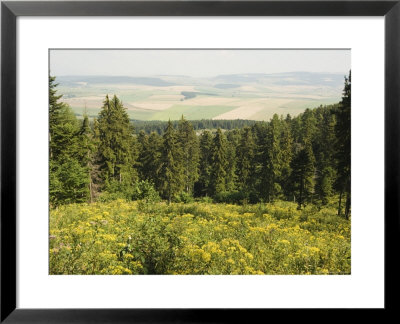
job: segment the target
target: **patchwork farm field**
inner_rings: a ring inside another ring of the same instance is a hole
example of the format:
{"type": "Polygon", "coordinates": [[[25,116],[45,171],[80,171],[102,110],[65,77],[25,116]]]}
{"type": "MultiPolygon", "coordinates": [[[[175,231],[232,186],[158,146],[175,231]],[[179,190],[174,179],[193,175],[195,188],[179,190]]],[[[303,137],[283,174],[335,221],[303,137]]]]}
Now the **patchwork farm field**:
{"type": "Polygon", "coordinates": [[[131,119],[142,120],[177,120],[183,115],[187,120],[206,119],[235,119],[268,120],[276,113],[283,115],[289,114],[296,116],[307,108],[314,108],[319,106],[338,102],[341,96],[343,75],[293,73],[277,77],[277,75],[228,75],[211,78],[195,78],[179,76],[168,76],[149,78],[110,77],[83,77],[78,76],[66,77],[60,76],[58,90],[63,96],[62,101],[68,103],[78,117],[84,114],[85,108],[91,117],[95,117],[100,110],[106,95],[117,95],[122,101],[131,119]]]}
{"type": "Polygon", "coordinates": [[[350,221],[336,215],[336,207],[328,205],[319,210],[311,205],[300,211],[295,203],[277,201],[273,204],[239,205],[219,204],[206,202],[176,203],[169,205],[163,202],[132,201],[117,200],[103,203],[64,205],[50,211],[50,274],[222,274],[349,274],[351,266],[350,229],[350,221]]]}

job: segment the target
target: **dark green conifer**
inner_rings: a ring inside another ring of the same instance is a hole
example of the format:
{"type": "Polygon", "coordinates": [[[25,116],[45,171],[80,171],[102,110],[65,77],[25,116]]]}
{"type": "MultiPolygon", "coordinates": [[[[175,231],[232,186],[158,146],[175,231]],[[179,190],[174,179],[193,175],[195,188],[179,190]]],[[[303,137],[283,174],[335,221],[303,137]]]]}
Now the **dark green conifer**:
{"type": "Polygon", "coordinates": [[[199,176],[198,180],[195,185],[195,191],[197,196],[205,196],[212,195],[211,183],[212,163],[212,154],[213,138],[211,132],[206,130],[200,136],[200,147],[199,170],[199,176]]]}
{"type": "Polygon", "coordinates": [[[339,191],[340,198],[339,201],[338,214],[341,215],[341,203],[343,194],[346,194],[345,217],[349,218],[351,199],[351,71],[349,77],[345,77],[345,83],[342,100],[339,105],[336,115],[337,121],[335,130],[336,136],[337,177],[337,187],[339,191]]]}
{"type": "Polygon", "coordinates": [[[111,184],[111,182],[116,181],[120,183],[132,184],[137,178],[136,170],[134,169],[136,152],[135,151],[135,144],[133,136],[133,128],[130,123],[128,115],[121,101],[115,96],[110,100],[107,94],[103,103],[103,107],[99,114],[98,121],[99,143],[99,152],[102,164],[102,176],[106,186],[111,184]]]}
{"type": "Polygon", "coordinates": [[[179,141],[182,157],[183,170],[184,182],[184,188],[185,192],[189,194],[193,194],[194,183],[198,179],[199,147],[198,139],[191,123],[183,118],[183,114],[178,126],[178,143],[179,141]]]}
{"type": "Polygon", "coordinates": [[[241,131],[241,135],[237,151],[237,166],[236,173],[237,171],[238,184],[241,190],[248,192],[254,189],[255,177],[255,159],[256,149],[255,140],[251,128],[246,127],[241,131]]]}
{"type": "Polygon", "coordinates": [[[169,121],[163,136],[163,144],[161,150],[160,169],[158,174],[160,183],[159,187],[162,195],[170,203],[174,196],[182,191],[184,186],[184,181],[182,161],[182,155],[179,146],[176,133],[174,129],[171,121],[169,121]]]}
{"type": "Polygon", "coordinates": [[[225,137],[220,128],[218,128],[213,140],[212,150],[211,152],[212,156],[211,173],[211,191],[213,195],[226,191],[226,170],[228,165],[227,156],[227,146],[225,137]]]}
{"type": "Polygon", "coordinates": [[[291,165],[293,171],[291,176],[292,180],[292,189],[298,204],[298,209],[300,209],[306,205],[306,202],[311,201],[314,190],[314,171],[315,173],[314,163],[315,161],[310,141],[296,153],[291,165]]]}
{"type": "Polygon", "coordinates": [[[69,106],[59,100],[62,96],[57,95],[55,77],[49,77],[49,153],[50,157],[49,162],[50,181],[49,186],[50,204],[55,205],[78,202],[87,202],[89,195],[89,173],[86,164],[87,160],[82,161],[82,146],[84,144],[80,135],[80,125],[69,106]]]}

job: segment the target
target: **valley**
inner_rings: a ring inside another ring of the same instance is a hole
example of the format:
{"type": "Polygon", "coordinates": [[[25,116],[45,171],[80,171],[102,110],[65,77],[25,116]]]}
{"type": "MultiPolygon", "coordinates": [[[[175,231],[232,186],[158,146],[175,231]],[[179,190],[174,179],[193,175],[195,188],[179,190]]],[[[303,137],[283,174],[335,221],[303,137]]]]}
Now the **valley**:
{"type": "Polygon", "coordinates": [[[344,76],[340,74],[328,73],[293,72],[289,73],[263,74],[261,73],[221,75],[207,78],[198,78],[176,75],[162,75],[149,77],[93,76],[57,76],[59,94],[63,95],[62,101],[70,105],[75,114],[80,118],[86,111],[90,117],[96,117],[101,108],[106,94],[111,96],[115,94],[121,99],[131,119],[147,121],[152,120],[178,120],[183,114],[187,120],[212,119],[228,119],[269,120],[275,114],[296,116],[307,108],[313,108],[323,105],[331,104],[340,101],[344,76]]]}

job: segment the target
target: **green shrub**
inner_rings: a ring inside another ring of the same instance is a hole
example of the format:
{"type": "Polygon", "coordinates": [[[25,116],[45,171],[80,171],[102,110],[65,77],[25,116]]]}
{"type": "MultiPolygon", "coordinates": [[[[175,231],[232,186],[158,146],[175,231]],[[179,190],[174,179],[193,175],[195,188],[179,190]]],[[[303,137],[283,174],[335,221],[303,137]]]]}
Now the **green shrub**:
{"type": "Polygon", "coordinates": [[[215,196],[214,200],[218,203],[240,204],[244,204],[243,203],[247,198],[246,194],[242,191],[232,191],[228,192],[221,192],[215,195],[215,196]]]}
{"type": "Polygon", "coordinates": [[[132,199],[135,200],[144,200],[148,202],[156,202],[160,201],[160,197],[158,193],[155,189],[152,183],[147,181],[138,181],[140,182],[136,182],[134,186],[133,195],[132,199]]]}
{"type": "Polygon", "coordinates": [[[179,195],[175,196],[174,201],[178,203],[190,203],[194,201],[194,199],[192,195],[188,193],[184,192],[181,192],[179,195]]]}

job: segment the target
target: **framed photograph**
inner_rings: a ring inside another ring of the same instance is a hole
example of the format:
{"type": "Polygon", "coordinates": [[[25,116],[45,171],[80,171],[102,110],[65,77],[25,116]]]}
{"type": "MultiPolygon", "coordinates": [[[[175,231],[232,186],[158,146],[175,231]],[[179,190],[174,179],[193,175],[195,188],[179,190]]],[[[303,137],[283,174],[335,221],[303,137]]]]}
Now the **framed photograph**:
{"type": "Polygon", "coordinates": [[[400,4],[396,1],[133,1],[120,2],[4,1],[1,6],[1,321],[6,323],[33,322],[235,322],[240,315],[263,316],[270,309],[395,309],[392,295],[398,283],[393,257],[399,239],[398,213],[400,4]]]}

